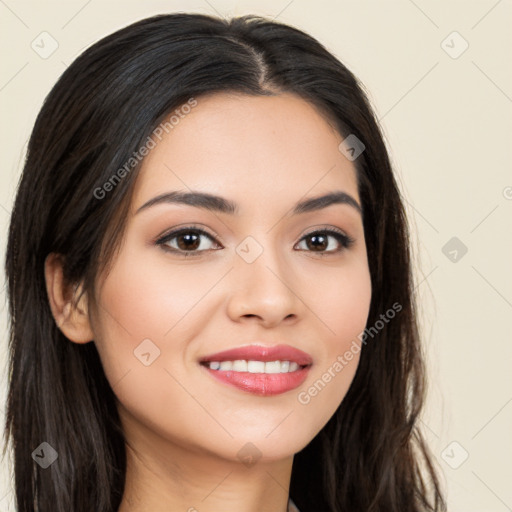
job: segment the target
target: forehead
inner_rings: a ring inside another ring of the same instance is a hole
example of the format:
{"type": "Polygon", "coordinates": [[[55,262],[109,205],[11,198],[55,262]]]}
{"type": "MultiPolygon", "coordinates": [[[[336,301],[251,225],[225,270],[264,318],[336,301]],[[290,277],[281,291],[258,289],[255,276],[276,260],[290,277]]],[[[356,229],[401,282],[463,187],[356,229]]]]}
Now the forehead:
{"type": "Polygon", "coordinates": [[[325,117],[310,103],[295,95],[287,93],[274,96],[252,96],[236,93],[216,93],[196,99],[197,105],[187,113],[173,119],[172,129],[163,132],[160,140],[153,137],[157,144],[144,159],[134,190],[132,212],[149,199],[163,192],[194,189],[232,198],[243,207],[244,203],[267,204],[273,201],[296,202],[300,196],[314,195],[334,189],[343,190],[358,199],[356,173],[354,165],[337,149],[343,138],[325,117]]]}

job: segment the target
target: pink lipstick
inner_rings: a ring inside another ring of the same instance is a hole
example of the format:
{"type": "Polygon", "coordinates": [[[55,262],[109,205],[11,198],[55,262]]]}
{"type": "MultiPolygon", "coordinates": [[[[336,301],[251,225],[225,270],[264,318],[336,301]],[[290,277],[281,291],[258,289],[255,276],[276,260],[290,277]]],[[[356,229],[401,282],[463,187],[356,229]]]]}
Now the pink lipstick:
{"type": "Polygon", "coordinates": [[[296,388],[302,384],[307,377],[313,361],[309,354],[288,345],[267,346],[255,345],[250,345],[228,350],[206,356],[200,359],[200,363],[210,375],[219,381],[250,393],[262,396],[270,396],[280,394],[296,388]]]}

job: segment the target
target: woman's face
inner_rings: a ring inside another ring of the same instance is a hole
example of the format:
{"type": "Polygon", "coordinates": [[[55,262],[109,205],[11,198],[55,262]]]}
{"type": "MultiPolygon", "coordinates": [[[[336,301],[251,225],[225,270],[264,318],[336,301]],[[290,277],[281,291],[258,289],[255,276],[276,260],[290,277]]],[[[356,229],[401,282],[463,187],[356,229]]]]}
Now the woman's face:
{"type": "Polygon", "coordinates": [[[96,344],[109,381],[119,401],[119,410],[124,427],[132,435],[142,434],[147,441],[153,436],[175,446],[236,461],[246,455],[270,460],[287,457],[303,449],[322,428],[341,403],[353,379],[359,361],[358,336],[365,328],[371,299],[370,278],[354,164],[338,149],[342,138],[309,103],[289,93],[267,98],[225,93],[197,98],[197,105],[166,133],[148,153],[136,182],[125,238],[109,274],[100,284],[97,298],[100,307],[92,323],[96,344]],[[294,212],[298,203],[339,191],[353,199],[355,205],[342,201],[294,212]],[[223,197],[225,202],[194,198],[195,205],[162,200],[146,206],[154,198],[175,192],[223,197]],[[217,369],[222,359],[252,361],[247,367],[240,361],[229,371],[229,362],[217,369]],[[285,345],[284,352],[266,353],[264,349],[285,345]],[[212,354],[239,348],[239,354],[222,356],[212,354]],[[236,205],[236,213],[221,207],[229,202],[236,205]],[[176,230],[185,230],[177,236],[163,237],[176,230]],[[345,248],[344,235],[355,241],[345,248]],[[265,364],[265,357],[282,362],[265,364]],[[254,352],[245,351],[249,345],[257,346],[254,352]],[[339,237],[324,230],[340,231],[339,237]],[[294,349],[308,355],[300,358],[294,349]],[[203,359],[213,362],[210,369],[203,359]],[[351,351],[351,360],[343,356],[351,351]]]}

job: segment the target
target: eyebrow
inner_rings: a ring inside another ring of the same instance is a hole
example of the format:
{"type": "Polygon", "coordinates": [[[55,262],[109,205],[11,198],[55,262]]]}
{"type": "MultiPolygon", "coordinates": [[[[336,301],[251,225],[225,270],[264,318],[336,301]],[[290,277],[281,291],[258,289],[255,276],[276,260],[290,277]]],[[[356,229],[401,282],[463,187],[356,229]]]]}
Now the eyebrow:
{"type": "MultiPolygon", "coordinates": [[[[239,212],[237,203],[219,196],[197,191],[187,192],[175,192],[164,193],[149,200],[137,209],[136,214],[155,205],[168,203],[173,204],[183,204],[203,209],[214,212],[218,212],[228,214],[238,214],[239,212]]],[[[348,193],[341,191],[334,191],[324,195],[306,199],[297,203],[293,208],[292,215],[296,215],[323,209],[336,204],[345,204],[351,206],[362,215],[362,209],[358,202],[348,193]]]]}

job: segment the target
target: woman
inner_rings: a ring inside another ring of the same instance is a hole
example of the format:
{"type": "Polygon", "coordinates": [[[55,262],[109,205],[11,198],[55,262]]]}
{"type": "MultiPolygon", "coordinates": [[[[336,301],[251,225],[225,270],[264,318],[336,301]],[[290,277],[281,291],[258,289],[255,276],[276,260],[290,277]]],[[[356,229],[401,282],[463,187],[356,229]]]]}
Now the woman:
{"type": "Polygon", "coordinates": [[[415,313],[406,217],[381,134],[361,85],[349,70],[312,37],[294,28],[253,15],[226,20],[195,14],[171,14],[145,19],[108,36],[89,48],[66,70],[45,101],[34,128],[11,219],[6,259],[11,325],[11,370],[6,429],[14,449],[16,501],[18,511],[273,511],[440,511],[446,509],[432,460],[416,424],[424,398],[424,371],[415,313]]]}

